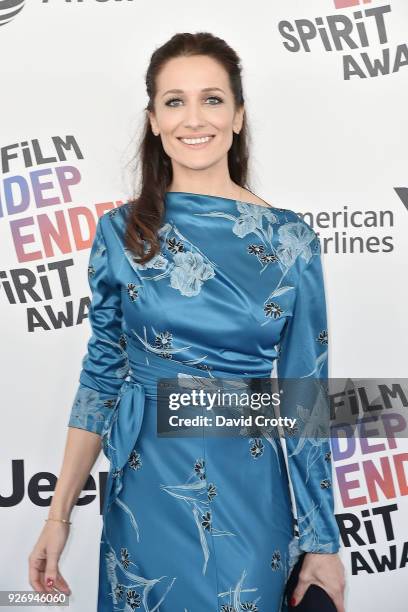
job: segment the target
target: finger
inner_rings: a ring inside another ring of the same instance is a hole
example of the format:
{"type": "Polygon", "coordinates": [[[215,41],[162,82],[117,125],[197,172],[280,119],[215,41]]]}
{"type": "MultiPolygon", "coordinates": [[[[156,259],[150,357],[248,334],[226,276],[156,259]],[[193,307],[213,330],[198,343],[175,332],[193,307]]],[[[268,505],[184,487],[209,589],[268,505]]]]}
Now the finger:
{"type": "Polygon", "coordinates": [[[56,553],[48,552],[44,578],[45,587],[48,592],[53,592],[55,586],[57,581],[57,576],[59,572],[58,565],[58,560],[59,556],[56,553]]]}
{"type": "Polygon", "coordinates": [[[65,593],[69,595],[72,593],[68,584],[61,574],[58,572],[57,576],[56,587],[65,593]]]}
{"type": "Polygon", "coordinates": [[[290,602],[290,606],[295,606],[299,604],[302,600],[304,595],[308,588],[311,583],[303,577],[300,574],[295,588],[292,594],[290,602]]]}
{"type": "Polygon", "coordinates": [[[39,576],[34,575],[30,575],[29,580],[29,582],[32,587],[36,592],[40,593],[44,593],[46,591],[45,590],[39,576]]]}
{"type": "Polygon", "coordinates": [[[331,597],[333,601],[336,608],[337,612],[345,612],[344,601],[344,600],[341,594],[337,593],[333,594],[331,597]]]}
{"type": "Polygon", "coordinates": [[[346,584],[344,578],[336,581],[336,582],[333,588],[332,585],[322,584],[322,588],[326,591],[331,598],[336,608],[337,612],[345,612],[345,605],[344,600],[345,590],[346,584]]]}
{"type": "Polygon", "coordinates": [[[45,559],[37,559],[29,558],[29,582],[32,587],[35,591],[40,592],[40,593],[45,592],[44,585],[42,581],[43,571],[43,566],[45,566],[45,559]]]}

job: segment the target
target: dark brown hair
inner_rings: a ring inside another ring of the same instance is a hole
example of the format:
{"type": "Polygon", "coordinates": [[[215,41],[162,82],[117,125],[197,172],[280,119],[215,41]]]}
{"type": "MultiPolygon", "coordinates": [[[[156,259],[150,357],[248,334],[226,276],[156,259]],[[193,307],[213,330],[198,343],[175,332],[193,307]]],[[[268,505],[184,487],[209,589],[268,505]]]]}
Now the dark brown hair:
{"type": "MultiPolygon", "coordinates": [[[[138,188],[138,195],[129,200],[130,206],[126,223],[125,246],[135,255],[137,263],[145,263],[158,253],[161,247],[157,232],[161,224],[164,212],[164,195],[172,180],[172,169],[171,162],[162,145],[160,136],[153,135],[147,111],[136,157],[136,169],[140,168],[140,182],[138,188]]],[[[145,77],[146,89],[149,100],[145,110],[153,111],[156,92],[156,77],[168,60],[181,56],[207,55],[220,63],[228,74],[236,109],[244,104],[242,85],[240,59],[236,52],[222,39],[206,31],[196,33],[178,33],[153,52],[145,77]]],[[[246,186],[248,170],[248,127],[244,111],[243,123],[239,134],[233,133],[233,141],[228,153],[228,166],[231,179],[241,187],[246,186]]]]}

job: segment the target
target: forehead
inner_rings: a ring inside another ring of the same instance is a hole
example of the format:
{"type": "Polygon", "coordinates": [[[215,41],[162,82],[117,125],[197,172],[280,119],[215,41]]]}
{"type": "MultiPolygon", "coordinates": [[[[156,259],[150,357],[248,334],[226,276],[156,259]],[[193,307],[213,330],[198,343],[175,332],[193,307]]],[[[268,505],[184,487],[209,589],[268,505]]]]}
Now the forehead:
{"type": "Polygon", "coordinates": [[[158,75],[156,84],[158,93],[163,92],[169,89],[180,89],[187,93],[197,91],[207,87],[220,87],[226,92],[229,84],[228,75],[223,66],[211,57],[203,55],[183,57],[173,58],[167,61],[158,75]]]}

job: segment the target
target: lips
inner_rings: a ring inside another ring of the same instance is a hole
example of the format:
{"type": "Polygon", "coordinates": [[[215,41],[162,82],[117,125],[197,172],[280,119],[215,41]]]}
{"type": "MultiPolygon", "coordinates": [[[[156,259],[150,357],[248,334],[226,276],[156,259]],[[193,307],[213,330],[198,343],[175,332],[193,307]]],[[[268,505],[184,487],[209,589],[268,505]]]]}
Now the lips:
{"type": "Polygon", "coordinates": [[[183,138],[189,139],[198,138],[214,137],[215,136],[214,134],[204,133],[202,134],[198,134],[176,137],[180,139],[183,138]]]}
{"type": "Polygon", "coordinates": [[[179,141],[185,146],[190,148],[191,149],[202,148],[206,146],[210,143],[211,143],[214,137],[214,135],[210,134],[204,134],[200,136],[197,135],[193,136],[178,137],[179,141]],[[182,140],[182,138],[191,139],[209,138],[209,140],[205,141],[205,142],[193,143],[187,143],[182,140]]]}

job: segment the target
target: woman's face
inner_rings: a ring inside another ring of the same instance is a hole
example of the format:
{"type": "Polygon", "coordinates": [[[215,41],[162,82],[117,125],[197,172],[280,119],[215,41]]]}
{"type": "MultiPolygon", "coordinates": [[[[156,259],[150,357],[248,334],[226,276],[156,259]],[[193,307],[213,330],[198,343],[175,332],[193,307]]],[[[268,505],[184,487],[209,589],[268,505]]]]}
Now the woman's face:
{"type": "Polygon", "coordinates": [[[153,132],[160,135],[164,149],[174,164],[193,169],[205,169],[225,159],[232,143],[234,130],[238,134],[242,126],[244,107],[235,110],[233,94],[230,87],[228,74],[220,64],[210,57],[203,55],[173,58],[167,62],[157,77],[157,92],[154,101],[154,112],[148,112],[153,132]],[[193,139],[204,138],[205,141],[196,143],[193,139]]]}

